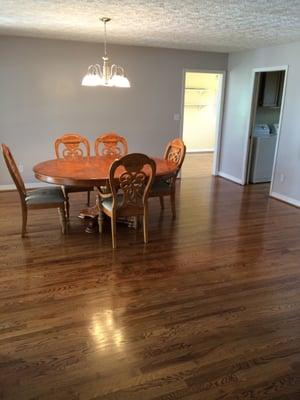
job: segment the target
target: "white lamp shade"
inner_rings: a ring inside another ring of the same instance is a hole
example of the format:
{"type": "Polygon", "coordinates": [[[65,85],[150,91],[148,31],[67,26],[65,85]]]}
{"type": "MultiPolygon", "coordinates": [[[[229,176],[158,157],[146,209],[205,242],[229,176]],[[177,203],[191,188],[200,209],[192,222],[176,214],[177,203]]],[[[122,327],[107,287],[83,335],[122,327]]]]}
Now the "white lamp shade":
{"type": "Polygon", "coordinates": [[[91,73],[87,73],[82,80],[82,86],[97,86],[104,85],[104,81],[103,80],[99,75],[100,74],[91,73]]]}
{"type": "Polygon", "coordinates": [[[125,76],[116,74],[111,78],[112,86],[126,88],[128,88],[130,87],[130,83],[128,79],[125,76]]]}
{"type": "Polygon", "coordinates": [[[102,86],[110,87],[114,86],[111,79],[110,79],[106,81],[103,79],[101,85],[102,86]]]}

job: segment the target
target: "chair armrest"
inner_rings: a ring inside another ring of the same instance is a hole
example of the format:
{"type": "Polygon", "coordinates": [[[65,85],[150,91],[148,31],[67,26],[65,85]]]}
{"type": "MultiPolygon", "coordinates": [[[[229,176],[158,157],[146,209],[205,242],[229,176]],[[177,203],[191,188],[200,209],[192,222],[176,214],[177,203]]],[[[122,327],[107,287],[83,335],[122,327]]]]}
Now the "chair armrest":
{"type": "Polygon", "coordinates": [[[101,198],[102,199],[106,199],[111,197],[112,196],[111,192],[104,191],[103,188],[107,189],[107,187],[102,186],[100,187],[95,187],[97,191],[101,198]]]}

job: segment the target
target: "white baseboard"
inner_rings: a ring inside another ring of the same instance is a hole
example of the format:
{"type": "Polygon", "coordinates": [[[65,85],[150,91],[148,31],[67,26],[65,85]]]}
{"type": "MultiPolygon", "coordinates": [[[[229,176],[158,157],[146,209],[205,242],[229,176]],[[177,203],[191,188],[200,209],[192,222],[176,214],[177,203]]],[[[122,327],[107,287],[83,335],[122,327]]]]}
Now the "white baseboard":
{"type": "Polygon", "coordinates": [[[212,148],[210,149],[187,149],[187,153],[213,153],[214,151],[214,149],[212,148]]]}
{"type": "Polygon", "coordinates": [[[218,175],[221,177],[231,181],[240,185],[243,185],[242,180],[229,174],[225,173],[221,171],[220,172],[219,170],[218,175]]]}
{"type": "Polygon", "coordinates": [[[276,199],[289,204],[296,207],[300,208],[300,201],[289,197],[278,193],[276,192],[271,192],[270,196],[276,199]]]}
{"type": "MultiPolygon", "coordinates": [[[[25,185],[26,189],[30,189],[39,188],[47,186],[52,186],[46,183],[40,182],[33,182],[31,183],[26,183],[25,185]]],[[[0,191],[5,191],[16,190],[16,186],[13,184],[9,184],[7,185],[0,185],[0,191]]]]}

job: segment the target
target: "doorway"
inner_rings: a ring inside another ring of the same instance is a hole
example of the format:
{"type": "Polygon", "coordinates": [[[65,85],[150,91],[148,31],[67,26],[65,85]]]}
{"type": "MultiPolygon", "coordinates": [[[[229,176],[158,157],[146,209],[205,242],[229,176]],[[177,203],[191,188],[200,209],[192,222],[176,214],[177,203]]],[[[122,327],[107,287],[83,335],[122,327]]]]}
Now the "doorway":
{"type": "Polygon", "coordinates": [[[182,137],[187,149],[186,158],[182,170],[182,177],[199,177],[204,176],[217,175],[218,171],[218,166],[221,123],[225,75],[224,71],[184,71],[184,77],[182,109],[182,137]]]}
{"type": "Polygon", "coordinates": [[[287,72],[287,67],[271,67],[273,68],[258,69],[253,71],[254,75],[253,80],[253,87],[249,128],[249,139],[247,145],[244,173],[244,184],[258,184],[263,183],[269,185],[271,192],[279,139],[281,122],[282,111],[284,103],[285,87],[287,72]]]}

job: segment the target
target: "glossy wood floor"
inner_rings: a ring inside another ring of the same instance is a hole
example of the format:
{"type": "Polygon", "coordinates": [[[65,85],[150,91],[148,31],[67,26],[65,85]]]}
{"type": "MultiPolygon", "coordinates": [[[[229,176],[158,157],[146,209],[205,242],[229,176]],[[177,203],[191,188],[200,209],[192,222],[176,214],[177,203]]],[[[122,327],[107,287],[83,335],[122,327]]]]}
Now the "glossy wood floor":
{"type": "Polygon", "coordinates": [[[54,210],[32,211],[29,217],[29,235],[24,241],[20,237],[20,207],[16,192],[0,193],[0,399],[165,400],[263,399],[300,400],[300,213],[298,209],[268,198],[266,185],[257,185],[244,188],[222,179],[202,176],[198,178],[184,178],[178,186],[178,219],[172,222],[169,204],[161,213],[157,199],[151,199],[150,243],[144,246],[141,234],[124,226],[118,227],[118,250],[112,252],[109,226],[103,236],[84,234],[82,222],[75,217],[87,197],[84,193],[71,195],[71,226],[69,235],[64,237],[60,233],[58,217],[54,210]]]}

